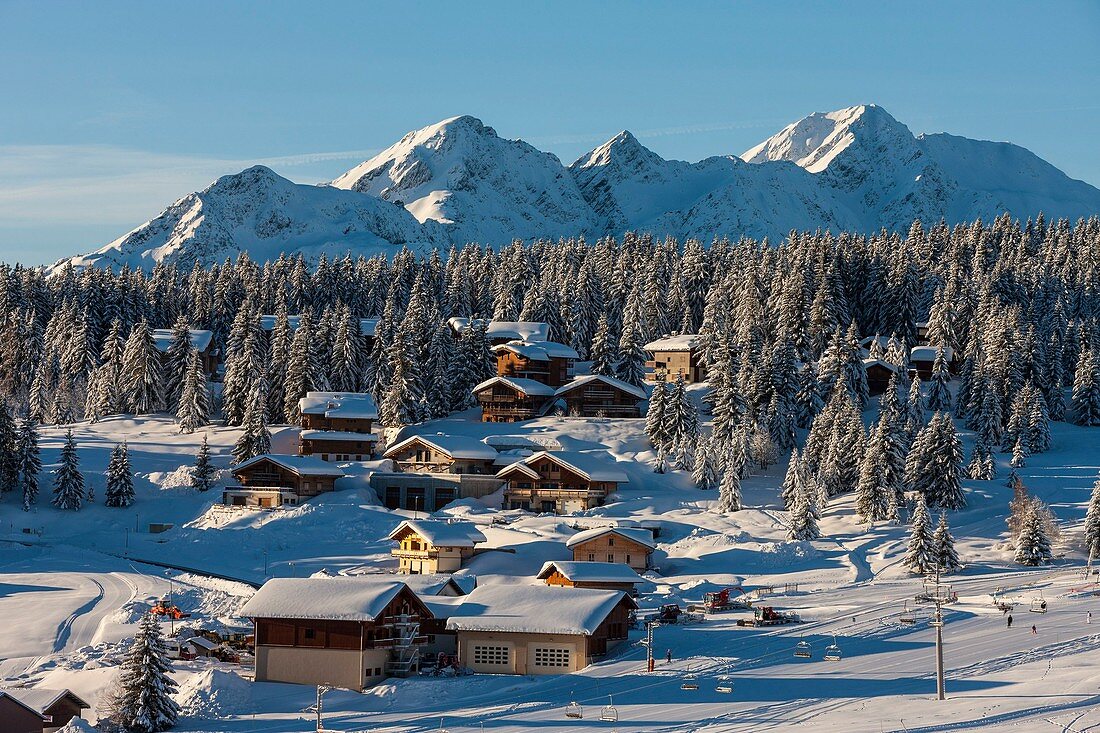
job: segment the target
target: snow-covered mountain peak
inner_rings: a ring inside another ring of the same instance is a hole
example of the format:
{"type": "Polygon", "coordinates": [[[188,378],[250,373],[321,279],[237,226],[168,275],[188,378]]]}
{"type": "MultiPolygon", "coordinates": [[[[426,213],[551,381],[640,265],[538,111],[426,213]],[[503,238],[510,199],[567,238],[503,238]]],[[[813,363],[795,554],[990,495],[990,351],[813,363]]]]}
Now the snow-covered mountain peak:
{"type": "Polygon", "coordinates": [[[857,141],[873,144],[879,137],[913,137],[908,129],[878,105],[860,105],[826,113],[816,112],[786,127],[778,133],[742,154],[741,159],[751,163],[773,162],[782,160],[792,162],[813,173],[818,173],[826,169],[833,160],[857,141]]]}
{"type": "Polygon", "coordinates": [[[637,170],[640,166],[653,165],[660,165],[666,163],[664,159],[641,144],[633,134],[624,130],[613,137],[609,140],[578,159],[569,167],[575,171],[596,166],[615,166],[619,168],[631,168],[637,170]]]}

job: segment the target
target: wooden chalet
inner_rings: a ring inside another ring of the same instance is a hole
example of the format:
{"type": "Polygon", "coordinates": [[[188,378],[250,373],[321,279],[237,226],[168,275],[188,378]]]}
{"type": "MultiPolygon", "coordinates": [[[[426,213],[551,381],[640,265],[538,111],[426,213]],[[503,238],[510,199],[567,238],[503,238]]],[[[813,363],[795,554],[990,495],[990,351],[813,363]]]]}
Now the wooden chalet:
{"type": "Polygon", "coordinates": [[[564,588],[541,585],[526,586],[492,585],[477,587],[455,608],[447,622],[447,628],[457,633],[458,658],[462,666],[479,673],[531,675],[561,674],[579,671],[628,637],[631,614],[636,608],[634,601],[625,592],[579,588],[564,588]]]}
{"type": "Polygon", "coordinates": [[[589,417],[635,418],[640,416],[639,403],[647,398],[645,390],[618,379],[602,375],[584,375],[576,378],[558,389],[555,394],[557,401],[564,402],[565,414],[572,416],[589,417]]]}
{"type": "Polygon", "coordinates": [[[73,718],[81,718],[83,709],[88,709],[90,705],[68,689],[24,688],[0,688],[0,733],[54,733],[68,724],[73,718]]]}
{"type": "Polygon", "coordinates": [[[864,359],[863,362],[870,395],[874,396],[879,395],[885,392],[891,379],[897,371],[897,367],[887,362],[877,359],[864,359]]]}
{"type": "Polygon", "coordinates": [[[493,475],[497,470],[496,461],[498,454],[494,448],[479,440],[466,436],[437,434],[412,436],[393,445],[385,452],[384,457],[393,460],[399,470],[403,472],[424,473],[473,474],[493,475]]]}
{"type": "Polygon", "coordinates": [[[371,395],[364,393],[310,391],[299,400],[302,430],[299,437],[299,456],[318,456],[322,461],[359,461],[373,459],[378,436],[373,432],[373,423],[378,420],[377,408],[371,395]]]}
{"type": "Polygon", "coordinates": [[[398,544],[390,553],[399,560],[399,573],[412,574],[425,574],[452,573],[462,568],[464,561],[475,554],[475,546],[487,540],[472,522],[465,521],[429,520],[404,520],[387,537],[398,544]]]}
{"type": "Polygon", "coordinates": [[[544,415],[552,404],[555,388],[539,381],[523,378],[497,376],[483,382],[473,388],[473,392],[482,410],[482,420],[486,422],[514,422],[532,419],[544,415]]]}
{"type": "Polygon", "coordinates": [[[562,386],[573,377],[574,362],[580,357],[578,353],[566,345],[548,341],[510,341],[493,347],[491,350],[496,357],[498,375],[528,379],[556,387],[562,386]]]}
{"type": "Polygon", "coordinates": [[[635,595],[637,584],[645,581],[632,567],[624,563],[608,562],[547,561],[536,576],[537,579],[545,581],[546,585],[623,591],[635,595]]]}
{"type": "MultiPolygon", "coordinates": [[[[199,353],[200,362],[209,380],[216,376],[220,360],[220,354],[214,346],[213,334],[210,330],[196,329],[190,329],[189,335],[191,348],[196,349],[199,353]]],[[[167,353],[173,342],[174,336],[174,329],[154,329],[153,334],[155,349],[163,356],[167,353]]]]}
{"type": "MultiPolygon", "coordinates": [[[[910,349],[910,368],[918,373],[922,380],[926,381],[931,379],[938,348],[934,346],[917,346],[910,349]]],[[[955,371],[956,366],[953,351],[950,347],[944,347],[945,356],[950,371],[955,371]]]]}
{"type": "Polygon", "coordinates": [[[232,471],[239,485],[227,487],[223,495],[223,503],[232,506],[254,506],[269,508],[289,503],[294,504],[326,492],[333,491],[336,479],[344,476],[343,470],[315,457],[272,454],[265,454],[250,459],[234,467],[232,471]]]}
{"type": "Polygon", "coordinates": [[[507,481],[504,493],[504,508],[563,514],[586,510],[604,504],[607,496],[629,480],[611,459],[585,453],[557,451],[541,451],[501,469],[496,475],[507,481]]]}
{"type": "Polygon", "coordinates": [[[642,528],[628,527],[602,527],[581,531],[571,537],[565,544],[572,553],[575,562],[597,562],[620,563],[628,566],[638,572],[643,572],[649,567],[652,554],[656,547],[651,530],[642,528]]]}
{"type": "Polygon", "coordinates": [[[402,581],[350,576],[307,578],[277,578],[268,581],[241,609],[241,615],[253,621],[255,632],[255,680],[316,685],[326,684],[359,691],[392,676],[407,676],[418,671],[421,649],[428,639],[421,633],[421,624],[433,617],[422,600],[402,581]]]}
{"type": "Polygon", "coordinates": [[[678,375],[682,375],[686,383],[696,383],[704,381],[706,377],[697,333],[673,336],[668,336],[646,344],[645,349],[651,357],[645,364],[650,371],[646,377],[654,381],[662,379],[669,382],[674,381],[678,375]]]}

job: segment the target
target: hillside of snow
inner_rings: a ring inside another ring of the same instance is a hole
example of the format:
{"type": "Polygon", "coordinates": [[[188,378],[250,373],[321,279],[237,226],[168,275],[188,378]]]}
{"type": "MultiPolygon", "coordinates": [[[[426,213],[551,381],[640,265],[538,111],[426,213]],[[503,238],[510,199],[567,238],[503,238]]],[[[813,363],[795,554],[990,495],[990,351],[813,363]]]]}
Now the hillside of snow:
{"type": "Polygon", "coordinates": [[[625,130],[565,168],[559,159],[520,140],[506,140],[475,117],[461,115],[410,133],[381,153],[322,186],[294,184],[260,165],[219,179],[208,188],[180,199],[157,217],[93,253],[60,261],[78,265],[149,267],[156,262],[209,263],[246,252],[256,261],[273,259],[283,252],[371,254],[404,245],[417,250],[476,242],[500,247],[518,239],[614,235],[630,230],[710,241],[716,237],[783,238],[790,230],[906,231],[916,218],[928,224],[992,219],[1008,211],[1015,218],[1075,219],[1100,214],[1100,189],[1069,177],[1034,154],[1015,145],[936,134],[916,135],[878,105],[863,105],[804,117],[739,156],[723,154],[692,163],[661,158],[625,130]]]}

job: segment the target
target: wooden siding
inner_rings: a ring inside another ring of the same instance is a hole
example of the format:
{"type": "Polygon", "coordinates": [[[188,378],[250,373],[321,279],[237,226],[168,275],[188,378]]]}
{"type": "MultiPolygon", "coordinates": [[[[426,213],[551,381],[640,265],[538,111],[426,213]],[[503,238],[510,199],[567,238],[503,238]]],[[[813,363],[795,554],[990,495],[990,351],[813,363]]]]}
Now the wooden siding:
{"type": "Polygon", "coordinates": [[[616,562],[626,564],[640,572],[648,568],[648,559],[652,550],[644,545],[619,535],[606,534],[576,545],[572,548],[574,561],[616,562]]]}
{"type": "Polygon", "coordinates": [[[241,486],[262,488],[283,487],[292,489],[301,497],[310,497],[334,490],[335,476],[300,476],[268,460],[264,460],[243,469],[235,469],[234,474],[241,486]]]}

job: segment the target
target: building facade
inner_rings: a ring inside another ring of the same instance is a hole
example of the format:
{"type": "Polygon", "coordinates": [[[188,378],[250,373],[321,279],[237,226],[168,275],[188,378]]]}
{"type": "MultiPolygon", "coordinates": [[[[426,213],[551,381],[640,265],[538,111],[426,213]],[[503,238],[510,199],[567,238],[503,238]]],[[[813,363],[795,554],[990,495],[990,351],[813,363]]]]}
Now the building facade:
{"type": "Polygon", "coordinates": [[[587,510],[604,504],[608,495],[627,482],[627,477],[608,459],[583,453],[556,451],[542,451],[499,470],[497,476],[507,481],[504,493],[505,508],[562,514],[587,510]]]}
{"type": "Polygon", "coordinates": [[[485,542],[486,538],[471,522],[436,520],[407,520],[402,522],[388,535],[388,539],[398,544],[390,552],[399,562],[398,572],[408,574],[427,574],[452,573],[462,568],[465,561],[474,555],[476,545],[485,542]]]}
{"type": "Polygon", "coordinates": [[[313,457],[266,454],[248,460],[233,468],[233,474],[239,485],[226,488],[236,490],[235,495],[244,496],[247,491],[258,490],[266,496],[274,496],[273,492],[291,492],[297,497],[298,502],[334,490],[336,480],[345,474],[339,468],[313,457]]]}
{"type": "Polygon", "coordinates": [[[572,553],[574,562],[593,562],[622,563],[640,573],[649,568],[652,554],[656,546],[650,531],[642,528],[604,527],[579,532],[567,541],[566,546],[572,553]]]}
{"type": "Polygon", "coordinates": [[[640,404],[647,396],[644,390],[621,380],[601,375],[586,375],[575,379],[556,390],[556,398],[564,404],[565,414],[570,416],[622,418],[636,418],[640,416],[640,404]]]}
{"type": "Polygon", "coordinates": [[[702,362],[702,355],[697,334],[687,334],[676,336],[671,336],[656,340],[647,344],[644,349],[650,354],[650,359],[646,361],[646,366],[650,371],[646,377],[653,380],[674,381],[678,375],[682,375],[686,383],[699,383],[706,379],[705,367],[702,362]]]}
{"type": "Polygon", "coordinates": [[[371,395],[364,393],[310,391],[298,401],[302,428],[299,438],[299,455],[317,457],[325,461],[359,461],[374,459],[378,437],[373,431],[373,424],[378,418],[377,408],[371,395]]]}

